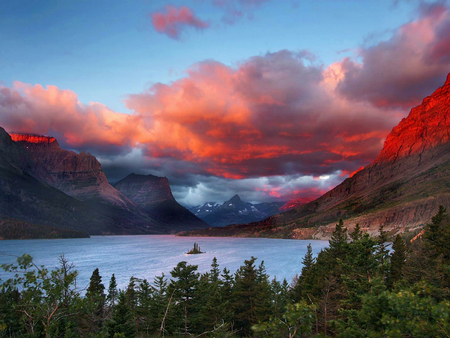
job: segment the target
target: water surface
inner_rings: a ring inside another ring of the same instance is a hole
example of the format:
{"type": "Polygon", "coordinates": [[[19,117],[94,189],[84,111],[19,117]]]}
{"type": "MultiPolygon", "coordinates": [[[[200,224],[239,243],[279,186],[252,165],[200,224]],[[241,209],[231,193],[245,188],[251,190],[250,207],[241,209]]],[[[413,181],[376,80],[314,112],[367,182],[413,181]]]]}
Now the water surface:
{"type": "MultiPolygon", "coordinates": [[[[257,265],[264,260],[267,271],[271,278],[276,276],[279,281],[285,278],[290,282],[292,278],[301,271],[301,261],[305,254],[307,245],[311,243],[315,254],[328,245],[327,241],[292,240],[280,239],[252,238],[196,237],[179,237],[168,235],[144,235],[140,236],[94,236],[90,238],[82,239],[34,240],[16,240],[0,241],[0,251],[6,254],[19,256],[25,253],[30,254],[36,264],[51,268],[58,266],[58,256],[64,254],[67,259],[74,264],[79,273],[77,284],[82,287],[88,284],[93,270],[98,267],[106,288],[113,272],[120,288],[126,287],[131,276],[152,281],[155,276],[159,275],[163,272],[169,276],[172,269],[178,262],[183,261],[199,266],[199,273],[209,270],[213,257],[217,258],[221,269],[226,267],[233,273],[243,264],[244,260],[249,259],[253,256],[258,258],[257,265]],[[205,254],[193,255],[185,255],[193,246],[194,242],[198,243],[205,254]]],[[[14,263],[16,258],[0,254],[0,263],[14,263]]],[[[4,279],[8,276],[0,269],[0,278],[4,279]]]]}

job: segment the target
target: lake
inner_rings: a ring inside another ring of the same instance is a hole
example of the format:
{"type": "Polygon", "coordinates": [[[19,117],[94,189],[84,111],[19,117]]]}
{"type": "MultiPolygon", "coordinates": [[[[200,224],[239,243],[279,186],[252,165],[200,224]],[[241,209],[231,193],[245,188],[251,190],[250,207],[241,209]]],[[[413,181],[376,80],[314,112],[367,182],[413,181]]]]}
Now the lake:
{"type": "MultiPolygon", "coordinates": [[[[328,241],[254,238],[196,237],[178,237],[170,235],[142,235],[140,236],[94,236],[84,239],[30,240],[16,240],[0,241],[0,251],[6,255],[0,255],[0,264],[17,262],[15,258],[7,255],[21,255],[25,253],[30,254],[37,265],[42,265],[50,269],[58,266],[58,256],[64,254],[68,261],[74,264],[79,273],[77,284],[80,288],[88,285],[93,269],[98,268],[107,289],[110,277],[114,272],[119,288],[125,288],[131,276],[152,281],[155,276],[159,276],[163,272],[170,277],[170,272],[181,260],[199,266],[199,272],[209,271],[213,257],[217,257],[221,270],[226,267],[233,273],[243,264],[244,260],[249,259],[253,256],[258,258],[256,265],[264,260],[267,271],[271,278],[276,276],[279,281],[286,277],[289,283],[295,275],[300,273],[302,266],[301,262],[307,250],[307,245],[311,243],[315,255],[322,249],[328,246],[328,241]],[[204,254],[194,255],[185,254],[193,247],[194,242],[199,244],[204,254]]],[[[7,278],[4,271],[0,269],[0,278],[3,280],[7,278]]]]}

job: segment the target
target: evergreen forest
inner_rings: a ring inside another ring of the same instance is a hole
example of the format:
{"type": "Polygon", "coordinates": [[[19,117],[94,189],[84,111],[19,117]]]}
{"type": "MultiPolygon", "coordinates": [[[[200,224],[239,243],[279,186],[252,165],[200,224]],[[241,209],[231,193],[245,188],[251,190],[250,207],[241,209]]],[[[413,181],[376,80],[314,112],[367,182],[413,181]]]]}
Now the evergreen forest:
{"type": "Polygon", "coordinates": [[[51,271],[35,265],[29,255],[20,256],[14,265],[2,265],[3,270],[14,274],[13,278],[0,281],[0,337],[44,337],[48,338],[101,337],[119,338],[132,337],[378,337],[450,337],[450,223],[446,210],[441,206],[439,211],[425,227],[423,232],[412,240],[406,240],[399,235],[392,239],[382,227],[376,237],[362,232],[358,226],[349,234],[342,221],[337,224],[327,247],[315,256],[310,245],[297,275],[292,281],[271,279],[265,270],[264,263],[251,256],[235,273],[221,267],[215,258],[208,273],[199,273],[196,265],[180,262],[167,277],[163,274],[150,281],[131,277],[126,289],[118,289],[114,274],[109,281],[103,280],[99,270],[94,270],[88,286],[84,291],[76,287],[77,270],[61,255],[59,268],[51,271]]]}

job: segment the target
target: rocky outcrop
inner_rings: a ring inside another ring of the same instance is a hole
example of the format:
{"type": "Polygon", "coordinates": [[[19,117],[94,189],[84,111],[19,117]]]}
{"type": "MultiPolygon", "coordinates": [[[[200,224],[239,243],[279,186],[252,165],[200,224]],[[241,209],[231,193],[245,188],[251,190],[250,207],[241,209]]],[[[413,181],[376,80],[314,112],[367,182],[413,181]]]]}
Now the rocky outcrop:
{"type": "Polygon", "coordinates": [[[27,137],[18,142],[13,141],[8,133],[0,126],[0,220],[8,220],[8,222],[23,222],[79,231],[91,234],[133,234],[156,233],[168,233],[167,229],[163,228],[160,223],[148,216],[134,213],[109,203],[102,203],[84,202],[65,193],[41,180],[36,172],[40,170],[36,165],[35,159],[30,158],[30,151],[23,145],[39,144],[43,147],[54,147],[59,148],[56,141],[49,142],[51,138],[33,136],[33,138],[27,137]],[[29,142],[31,140],[40,142],[29,142]]]}
{"type": "MultiPolygon", "coordinates": [[[[412,109],[408,117],[402,120],[387,137],[383,148],[378,157],[370,164],[319,198],[281,214],[272,216],[264,221],[243,225],[235,225],[224,231],[227,235],[248,236],[281,237],[302,239],[307,238],[328,239],[339,219],[343,218],[346,225],[351,229],[358,223],[367,232],[376,233],[381,225],[393,233],[403,232],[418,228],[429,222],[441,204],[450,210],[450,73],[446,83],[431,95],[423,100],[422,104],[412,109]]],[[[215,230],[214,236],[221,235],[220,230],[215,230]]]]}
{"type": "Polygon", "coordinates": [[[83,201],[91,200],[93,199],[107,202],[128,209],[133,209],[133,204],[124,196],[111,186],[102,170],[101,165],[95,157],[89,153],[83,152],[78,154],[73,151],[68,151],[61,148],[55,138],[46,136],[10,133],[11,139],[19,144],[25,149],[33,163],[30,169],[34,176],[39,179],[73,197],[83,201]]]}
{"type": "Polygon", "coordinates": [[[152,175],[137,175],[133,173],[115,184],[114,187],[139,206],[145,208],[151,207],[153,205],[168,201],[175,201],[175,200],[172,194],[168,179],[165,177],[159,177],[152,175]]]}
{"type": "Polygon", "coordinates": [[[431,95],[423,100],[422,104],[412,109],[408,117],[403,119],[392,131],[387,137],[383,149],[375,162],[392,162],[407,156],[415,154],[420,154],[427,150],[437,146],[441,144],[449,142],[450,138],[450,73],[445,84],[431,95]]]}
{"type": "Polygon", "coordinates": [[[168,179],[165,177],[159,177],[152,175],[137,175],[133,173],[117,183],[113,186],[134,203],[156,219],[170,225],[170,230],[174,232],[181,230],[192,229],[201,229],[210,226],[200,219],[178,203],[174,198],[171,191],[168,179]]]}

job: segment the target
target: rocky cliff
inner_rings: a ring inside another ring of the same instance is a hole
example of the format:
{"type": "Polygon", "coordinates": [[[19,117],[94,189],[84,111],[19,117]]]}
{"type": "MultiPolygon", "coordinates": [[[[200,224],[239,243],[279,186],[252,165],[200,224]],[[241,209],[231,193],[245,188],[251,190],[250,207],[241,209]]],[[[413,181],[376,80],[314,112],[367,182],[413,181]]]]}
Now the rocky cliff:
{"type": "Polygon", "coordinates": [[[40,179],[36,173],[42,170],[36,166],[36,161],[30,155],[30,150],[23,145],[39,144],[43,147],[59,147],[54,139],[46,137],[34,136],[22,136],[21,142],[15,142],[5,130],[0,127],[0,221],[35,224],[79,231],[91,234],[133,234],[156,233],[167,233],[168,231],[162,224],[149,216],[133,213],[110,203],[99,203],[85,202],[73,197],[50,185],[44,180],[40,179]]]}
{"type": "Polygon", "coordinates": [[[133,204],[124,196],[111,186],[102,170],[101,165],[94,156],[84,151],[78,154],[73,151],[68,151],[61,148],[55,138],[46,136],[25,134],[20,134],[10,133],[11,139],[19,144],[25,149],[29,157],[33,163],[30,169],[34,176],[39,179],[71,196],[83,201],[95,199],[96,200],[102,200],[127,209],[133,209],[133,204]]]}
{"type": "Polygon", "coordinates": [[[165,177],[159,177],[152,175],[137,175],[133,173],[115,184],[114,187],[134,203],[147,212],[153,217],[170,225],[170,230],[175,231],[183,229],[201,229],[210,226],[200,219],[178,203],[174,198],[171,191],[168,179],[165,177]]]}
{"type": "Polygon", "coordinates": [[[284,213],[270,217],[261,222],[226,227],[223,231],[216,229],[208,235],[260,236],[294,238],[313,238],[324,239],[329,238],[336,222],[342,217],[351,230],[358,222],[364,230],[374,233],[382,225],[393,233],[413,230],[426,224],[437,211],[440,204],[450,210],[450,73],[446,83],[431,95],[423,100],[422,104],[412,109],[409,115],[398,124],[387,137],[383,148],[378,157],[372,163],[319,198],[284,213]]]}

